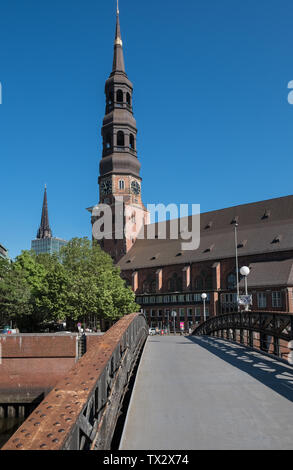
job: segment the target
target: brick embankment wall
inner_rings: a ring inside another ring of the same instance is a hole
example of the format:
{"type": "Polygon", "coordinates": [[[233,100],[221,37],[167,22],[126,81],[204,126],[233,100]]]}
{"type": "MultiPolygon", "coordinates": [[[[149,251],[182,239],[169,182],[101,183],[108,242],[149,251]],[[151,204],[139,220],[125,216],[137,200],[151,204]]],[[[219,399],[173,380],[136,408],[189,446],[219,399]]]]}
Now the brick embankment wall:
{"type": "MultiPolygon", "coordinates": [[[[70,334],[31,334],[7,335],[0,335],[0,403],[30,403],[36,400],[42,399],[70,369],[74,366],[78,359],[78,337],[76,333],[70,334]]],[[[101,337],[97,335],[89,335],[86,339],[86,350],[98,343],[101,337]]]]}

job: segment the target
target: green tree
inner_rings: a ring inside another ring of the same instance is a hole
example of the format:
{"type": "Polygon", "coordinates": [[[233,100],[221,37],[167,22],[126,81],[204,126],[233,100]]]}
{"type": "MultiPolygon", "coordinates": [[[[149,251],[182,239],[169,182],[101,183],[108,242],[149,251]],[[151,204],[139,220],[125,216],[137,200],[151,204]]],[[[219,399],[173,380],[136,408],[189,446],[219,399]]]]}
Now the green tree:
{"type": "Polygon", "coordinates": [[[4,260],[0,260],[0,311],[3,324],[11,321],[15,324],[18,323],[19,316],[32,315],[32,307],[30,302],[31,296],[31,289],[21,271],[15,269],[14,265],[4,260]]]}
{"type": "Polygon", "coordinates": [[[81,320],[90,316],[93,316],[101,322],[102,319],[112,322],[124,315],[138,310],[138,306],[135,302],[135,297],[133,292],[125,286],[125,282],[121,279],[119,269],[113,266],[113,262],[111,257],[103,251],[97,243],[92,243],[86,238],[80,239],[74,238],[60,251],[60,258],[63,265],[70,275],[70,280],[72,283],[72,288],[70,294],[70,305],[72,306],[73,320],[81,320]]]}
{"type": "Polygon", "coordinates": [[[62,265],[58,261],[49,265],[43,281],[42,288],[38,290],[38,295],[36,299],[36,309],[42,317],[43,323],[56,322],[66,320],[66,318],[71,316],[72,310],[69,301],[69,293],[72,287],[68,274],[62,265]]]}
{"type": "Polygon", "coordinates": [[[37,255],[32,251],[23,251],[16,259],[15,263],[0,262],[0,312],[7,317],[13,319],[27,331],[37,331],[49,322],[66,321],[73,326],[78,321],[87,322],[89,318],[94,319],[101,324],[104,320],[110,323],[131,312],[138,311],[139,307],[135,302],[134,294],[121,278],[119,269],[113,265],[112,258],[102,250],[98,244],[92,243],[86,238],[74,238],[62,249],[58,255],[43,254],[37,255]]]}

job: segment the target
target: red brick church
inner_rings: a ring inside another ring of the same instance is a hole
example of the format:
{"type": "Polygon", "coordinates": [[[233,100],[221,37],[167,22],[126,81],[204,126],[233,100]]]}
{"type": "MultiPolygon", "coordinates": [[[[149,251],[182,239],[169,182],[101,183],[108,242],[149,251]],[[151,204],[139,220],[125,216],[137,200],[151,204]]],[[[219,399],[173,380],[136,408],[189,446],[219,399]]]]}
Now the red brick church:
{"type": "MultiPolygon", "coordinates": [[[[293,312],[293,195],[204,213],[200,215],[200,246],[197,250],[182,251],[180,233],[177,240],[167,235],[167,239],[159,239],[158,224],[154,224],[155,237],[151,239],[136,237],[139,230],[145,231],[149,225],[149,214],[141,199],[140,165],[136,145],[137,130],[132,103],[133,85],[126,75],[119,19],[119,11],[117,11],[113,66],[111,74],[105,85],[106,109],[102,127],[103,151],[100,163],[99,190],[99,204],[106,204],[112,208],[112,234],[100,241],[102,248],[111,255],[116,264],[121,268],[121,275],[135,292],[138,303],[145,312],[150,326],[166,327],[172,311],[176,312],[177,329],[183,321],[186,329],[203,319],[203,309],[202,292],[207,294],[205,309],[207,317],[237,310],[237,276],[239,280],[239,294],[244,293],[244,281],[235,267],[248,266],[251,271],[247,278],[249,293],[252,297],[252,310],[260,310],[293,312]],[[127,230],[117,238],[115,234],[116,199],[122,201],[120,215],[127,230]]],[[[97,221],[94,208],[90,208],[93,224],[97,221]]]]}

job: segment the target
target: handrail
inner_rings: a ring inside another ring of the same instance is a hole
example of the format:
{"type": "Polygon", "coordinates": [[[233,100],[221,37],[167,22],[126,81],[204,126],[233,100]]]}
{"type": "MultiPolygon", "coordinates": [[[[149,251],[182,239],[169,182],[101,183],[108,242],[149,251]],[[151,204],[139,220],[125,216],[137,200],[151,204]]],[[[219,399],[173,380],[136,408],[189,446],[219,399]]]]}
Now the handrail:
{"type": "Polygon", "coordinates": [[[148,328],[144,315],[137,313],[125,316],[104,334],[96,347],[91,347],[88,351],[45,398],[4,446],[1,450],[106,450],[110,448],[118,417],[131,375],[148,334],[148,328]]]}
{"type": "Polygon", "coordinates": [[[242,311],[233,313],[219,315],[211,317],[193,330],[192,335],[196,336],[207,335],[217,336],[228,340],[232,340],[248,346],[274,355],[282,358],[286,357],[289,363],[293,364],[293,314],[283,312],[253,311],[242,311]]]}
{"type": "Polygon", "coordinates": [[[257,311],[244,311],[217,315],[210,318],[195,328],[192,334],[195,335],[209,335],[214,332],[226,329],[235,329],[248,330],[274,336],[289,341],[293,340],[293,315],[289,313],[279,312],[257,311]]]}

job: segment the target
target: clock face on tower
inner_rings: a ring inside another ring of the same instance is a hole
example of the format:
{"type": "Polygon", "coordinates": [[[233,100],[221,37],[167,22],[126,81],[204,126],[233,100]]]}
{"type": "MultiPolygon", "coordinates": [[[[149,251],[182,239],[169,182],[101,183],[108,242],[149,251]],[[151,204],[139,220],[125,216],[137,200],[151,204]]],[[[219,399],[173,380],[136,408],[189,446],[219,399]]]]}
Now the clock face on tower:
{"type": "Polygon", "coordinates": [[[101,182],[101,186],[100,187],[102,196],[103,195],[107,195],[111,193],[112,191],[112,180],[110,179],[106,179],[101,182]]]}
{"type": "Polygon", "coordinates": [[[133,180],[131,183],[131,189],[132,193],[136,194],[134,195],[139,195],[141,190],[140,185],[136,180],[133,180]]]}

